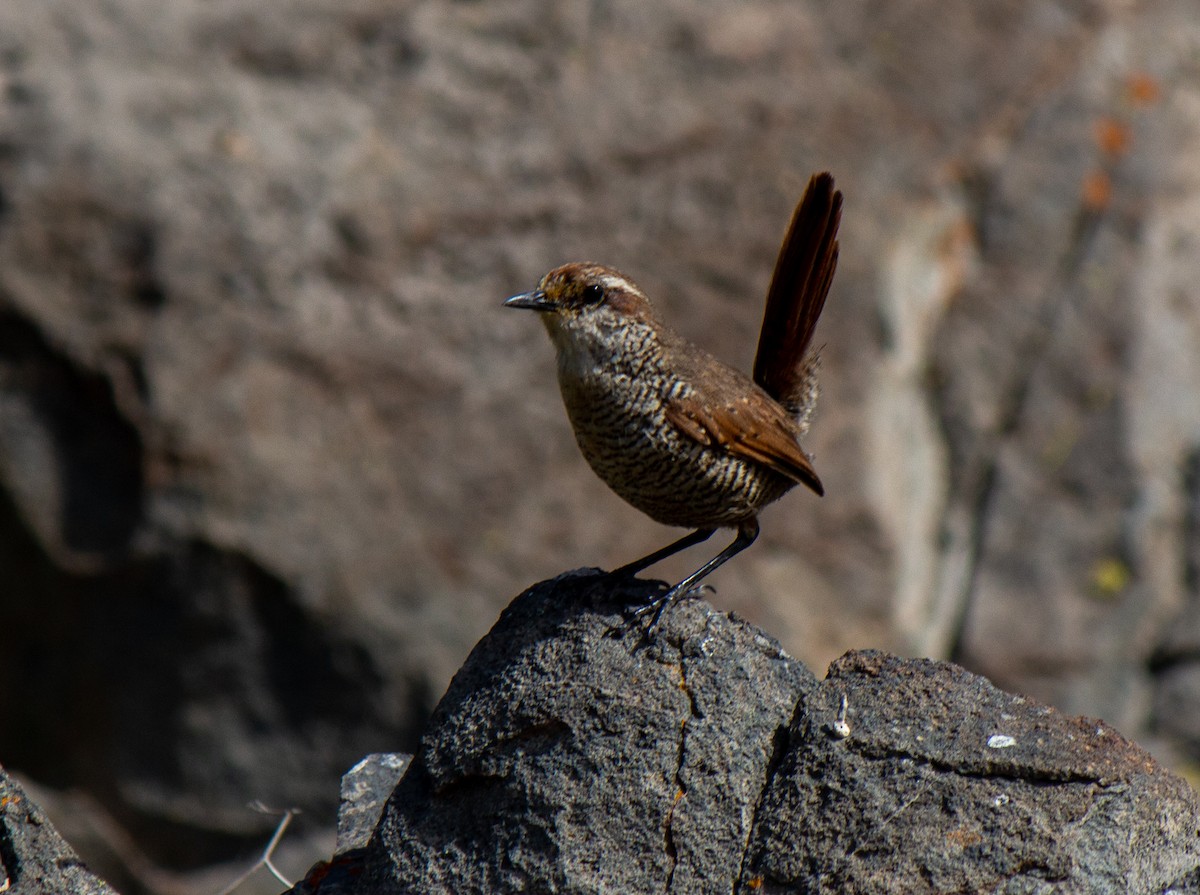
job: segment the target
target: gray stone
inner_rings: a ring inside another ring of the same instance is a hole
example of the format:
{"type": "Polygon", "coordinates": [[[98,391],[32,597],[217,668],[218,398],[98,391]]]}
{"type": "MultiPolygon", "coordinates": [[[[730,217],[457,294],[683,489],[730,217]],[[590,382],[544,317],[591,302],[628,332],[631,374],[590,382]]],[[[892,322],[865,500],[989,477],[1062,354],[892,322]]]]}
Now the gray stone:
{"type": "Polygon", "coordinates": [[[337,852],[342,853],[366,845],[378,823],[384,806],[412,759],[412,755],[396,753],[376,753],[366,757],[344,775],[341,782],[337,830],[337,852]]]}
{"type": "Polygon", "coordinates": [[[9,895],[49,895],[53,893],[71,893],[75,895],[116,895],[113,890],[84,866],[70,846],[60,837],[39,806],[32,802],[23,788],[0,766],[0,890],[9,895]]]}
{"type": "Polygon", "coordinates": [[[816,684],[810,673],[755,628],[731,620],[700,601],[686,602],[669,615],[657,641],[642,643],[640,626],[625,623],[621,609],[645,600],[645,584],[616,585],[603,574],[571,574],[535,587],[516,600],[471,655],[439,705],[413,765],[390,800],[369,854],[368,887],[379,892],[652,891],[730,891],[736,880],[764,778],[781,744],[795,706],[816,684]]]}
{"type": "Polygon", "coordinates": [[[882,893],[902,892],[1159,893],[1174,883],[1186,890],[1200,867],[1200,800],[1191,788],[1102,721],[1072,716],[1009,693],[950,663],[902,659],[872,651],[850,653],[834,663],[820,683],[762,632],[695,599],[672,610],[656,639],[621,614],[659,591],[640,582],[618,582],[597,572],[579,572],[538,585],[516,599],[456,676],[366,850],[311,875],[297,893],[505,893],[509,892],[882,893]]]}
{"type": "Polygon", "coordinates": [[[816,694],[801,708],[791,729],[788,750],[766,787],[739,892],[939,893],[953,892],[1159,893],[1200,864],[1200,799],[1186,783],[1157,766],[1148,754],[1099,720],[1068,716],[1023,697],[1009,694],[951,664],[860,651],[834,662],[816,694]],[[829,731],[844,697],[849,735],[835,738],[829,731]]]}

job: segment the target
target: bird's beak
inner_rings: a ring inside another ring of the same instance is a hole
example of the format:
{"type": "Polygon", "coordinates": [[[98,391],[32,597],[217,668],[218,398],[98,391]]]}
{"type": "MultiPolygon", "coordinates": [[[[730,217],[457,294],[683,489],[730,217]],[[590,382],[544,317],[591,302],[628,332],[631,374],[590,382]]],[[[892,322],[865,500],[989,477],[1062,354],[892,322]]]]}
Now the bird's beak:
{"type": "Polygon", "coordinates": [[[503,302],[504,307],[529,309],[544,312],[553,310],[558,306],[541,290],[536,290],[531,292],[514,295],[503,302]]]}

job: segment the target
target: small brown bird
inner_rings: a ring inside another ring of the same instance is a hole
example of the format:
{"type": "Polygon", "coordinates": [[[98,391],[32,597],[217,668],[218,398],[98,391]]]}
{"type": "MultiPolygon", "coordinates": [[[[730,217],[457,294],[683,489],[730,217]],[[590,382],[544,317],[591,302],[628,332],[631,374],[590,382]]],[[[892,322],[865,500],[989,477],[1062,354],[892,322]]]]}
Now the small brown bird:
{"type": "Polygon", "coordinates": [[[842,197],[828,172],[814,176],[796,210],[777,261],[766,304],[752,379],[678,336],[659,321],[642,289],[617,271],[594,263],[571,263],[548,272],[534,291],[509,298],[504,306],[539,311],[556,350],[559,386],[578,445],[594,471],[623,499],[658,522],[695,529],[691,534],[614,572],[629,576],[679,551],[708,539],[718,527],[734,527],[738,533],[731,544],[648,606],[657,608],[654,625],[666,607],[759,536],[758,511],[799,483],[822,495],[822,485],[800,442],[817,399],[816,356],[808,350],[836,268],[842,197]]]}

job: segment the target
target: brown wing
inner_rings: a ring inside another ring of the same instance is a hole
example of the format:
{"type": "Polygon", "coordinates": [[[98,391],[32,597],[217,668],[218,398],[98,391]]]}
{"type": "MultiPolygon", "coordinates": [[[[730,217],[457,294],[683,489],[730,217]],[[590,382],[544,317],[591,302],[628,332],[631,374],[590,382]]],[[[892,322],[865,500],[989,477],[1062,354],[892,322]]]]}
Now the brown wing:
{"type": "Polygon", "coordinates": [[[823,487],[809,459],[797,441],[797,426],[785,410],[742,377],[745,387],[738,396],[715,400],[715,395],[699,391],[685,398],[670,398],[665,407],[667,419],[683,433],[701,444],[719,447],[734,455],[757,462],[823,495],[823,487]]]}
{"type": "Polygon", "coordinates": [[[822,172],[812,178],[794,214],[778,258],[769,290],[753,370],[753,378],[767,393],[786,406],[796,405],[802,401],[806,386],[804,360],[817,321],[823,308],[837,264],[839,246],[836,240],[842,205],[842,193],[834,190],[832,176],[822,172]]]}

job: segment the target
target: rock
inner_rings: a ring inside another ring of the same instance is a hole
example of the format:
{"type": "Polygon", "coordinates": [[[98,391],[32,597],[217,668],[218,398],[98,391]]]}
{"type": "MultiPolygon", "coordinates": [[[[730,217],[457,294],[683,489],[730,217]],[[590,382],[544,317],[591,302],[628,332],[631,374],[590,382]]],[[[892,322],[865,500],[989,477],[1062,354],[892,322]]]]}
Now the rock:
{"type": "Polygon", "coordinates": [[[703,880],[728,892],[735,879],[751,826],[758,792],[798,700],[817,683],[808,671],[755,629],[729,620],[701,602],[688,602],[669,616],[660,641],[641,644],[639,628],[625,624],[621,609],[644,601],[650,591],[644,583],[615,586],[604,574],[571,574],[533,588],[515,601],[471,655],[438,707],[413,764],[389,802],[370,851],[367,879],[382,891],[509,891],[561,887],[571,890],[652,891],[673,880],[684,892],[703,880]]]}
{"type": "Polygon", "coordinates": [[[801,706],[790,731],[787,753],[767,783],[738,892],[1030,892],[1157,893],[1196,869],[1200,860],[1200,801],[1192,789],[1103,722],[1064,714],[1025,698],[1003,692],[984,679],[946,662],[900,659],[877,652],[857,652],[835,661],[814,697],[801,706]],[[848,736],[830,735],[844,697],[848,736]]]}
{"type": "Polygon", "coordinates": [[[1000,689],[951,663],[901,659],[874,651],[850,653],[833,664],[822,682],[759,630],[693,599],[670,612],[658,637],[650,641],[622,613],[659,591],[641,582],[616,582],[600,572],[577,572],[537,585],[515,600],[457,673],[366,849],[340,857],[314,875],[295,892],[456,893],[648,891],[770,893],[828,891],[852,893],[1023,892],[1156,893],[1194,878],[1200,867],[1200,800],[1191,789],[1105,723],[1073,717],[1000,689]]]}
{"type": "Polygon", "coordinates": [[[117,895],[112,889],[85,867],[71,848],[59,835],[39,807],[31,801],[21,786],[0,765],[0,890],[8,895],[44,895],[48,893],[71,893],[75,895],[117,895]]]}
{"type": "Polygon", "coordinates": [[[379,753],[367,756],[342,777],[337,828],[337,854],[366,846],[379,821],[383,808],[411,761],[411,754],[379,753]]]}
{"type": "Polygon", "coordinates": [[[290,891],[294,895],[350,895],[359,883],[364,870],[366,849],[372,835],[379,822],[381,813],[401,777],[411,763],[412,755],[399,753],[380,753],[367,756],[342,777],[337,827],[338,831],[336,851],[331,860],[317,862],[290,891]]]}

